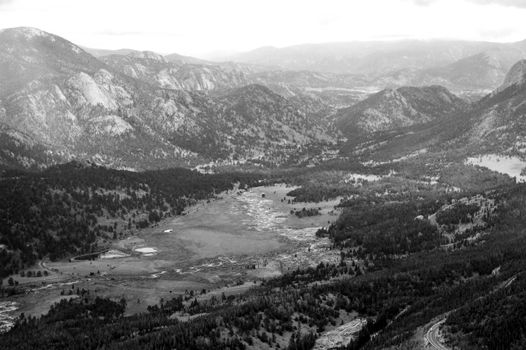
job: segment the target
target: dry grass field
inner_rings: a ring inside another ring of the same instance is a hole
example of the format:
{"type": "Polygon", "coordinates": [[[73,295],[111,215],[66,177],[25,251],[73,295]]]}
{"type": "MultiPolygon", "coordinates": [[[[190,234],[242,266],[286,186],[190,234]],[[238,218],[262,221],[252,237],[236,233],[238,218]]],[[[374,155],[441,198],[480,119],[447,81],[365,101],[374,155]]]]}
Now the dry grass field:
{"type": "Polygon", "coordinates": [[[47,270],[50,275],[37,278],[16,278],[21,284],[32,287],[32,292],[15,298],[20,306],[19,312],[35,315],[42,314],[56,301],[79,289],[89,289],[92,293],[119,298],[126,296],[128,303],[128,313],[146,310],[147,306],[188,290],[213,290],[229,293],[239,293],[259,279],[278,275],[285,271],[301,266],[314,265],[322,261],[336,261],[340,257],[327,249],[328,242],[315,238],[315,231],[338,217],[333,208],[340,200],[317,203],[292,203],[292,198],[285,195],[294,188],[283,185],[275,185],[222,193],[218,199],[201,202],[187,209],[184,215],[162,221],[156,226],[142,230],[137,236],[128,237],[113,243],[109,252],[94,260],[72,260],[42,263],[32,270],[47,270]],[[299,218],[290,212],[303,209],[319,208],[321,215],[299,218]]]}

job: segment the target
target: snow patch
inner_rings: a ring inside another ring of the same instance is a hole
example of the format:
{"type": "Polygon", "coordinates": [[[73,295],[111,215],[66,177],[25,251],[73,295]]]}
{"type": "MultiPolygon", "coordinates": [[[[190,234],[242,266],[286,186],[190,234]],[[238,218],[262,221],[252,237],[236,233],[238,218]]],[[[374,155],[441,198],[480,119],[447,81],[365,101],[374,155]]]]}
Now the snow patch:
{"type": "Polygon", "coordinates": [[[122,258],[130,256],[130,255],[118,250],[110,250],[100,256],[100,259],[109,259],[122,258]]]}
{"type": "Polygon", "coordinates": [[[158,252],[159,251],[155,248],[151,247],[143,247],[139,248],[135,248],[134,251],[141,253],[145,255],[149,254],[153,254],[152,255],[158,252]]]}
{"type": "Polygon", "coordinates": [[[481,155],[477,157],[472,157],[468,158],[465,162],[467,164],[480,166],[485,167],[496,172],[508,175],[515,178],[517,182],[526,182],[526,174],[523,174],[523,172],[526,167],[526,162],[517,157],[509,156],[503,156],[492,154],[488,154],[486,155],[481,155]]]}

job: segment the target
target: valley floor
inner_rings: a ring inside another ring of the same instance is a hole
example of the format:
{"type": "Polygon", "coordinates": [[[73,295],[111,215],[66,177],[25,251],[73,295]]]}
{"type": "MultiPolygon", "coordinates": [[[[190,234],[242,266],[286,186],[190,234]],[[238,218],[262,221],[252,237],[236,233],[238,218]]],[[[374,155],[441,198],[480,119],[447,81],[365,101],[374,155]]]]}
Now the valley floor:
{"type": "Polygon", "coordinates": [[[248,190],[235,189],[221,194],[218,199],[201,202],[187,209],[184,215],[164,220],[154,227],[142,230],[138,235],[125,238],[113,243],[111,249],[94,260],[84,260],[72,259],[68,261],[46,262],[30,270],[46,270],[50,275],[39,277],[16,277],[20,284],[29,288],[28,294],[11,297],[18,307],[17,311],[9,310],[9,316],[15,316],[23,312],[27,315],[37,316],[46,313],[50,306],[62,298],[74,297],[77,289],[88,289],[101,296],[123,297],[127,298],[128,314],[145,311],[147,306],[190,291],[200,294],[204,288],[208,292],[202,296],[240,294],[264,278],[277,276],[300,267],[315,266],[320,262],[338,263],[340,256],[337,251],[331,250],[328,238],[316,238],[316,230],[336,220],[339,212],[333,208],[339,203],[339,199],[317,203],[295,203],[287,195],[294,187],[281,185],[255,187],[248,190]],[[293,212],[305,208],[318,208],[321,215],[298,218],[293,212]]]}

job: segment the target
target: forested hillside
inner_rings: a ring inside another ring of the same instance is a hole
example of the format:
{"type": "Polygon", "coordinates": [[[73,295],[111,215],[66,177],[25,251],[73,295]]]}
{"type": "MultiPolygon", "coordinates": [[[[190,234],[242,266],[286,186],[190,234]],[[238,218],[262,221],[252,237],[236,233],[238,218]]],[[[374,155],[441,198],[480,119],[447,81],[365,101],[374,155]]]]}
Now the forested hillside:
{"type": "Polygon", "coordinates": [[[36,173],[8,172],[0,179],[0,192],[2,196],[0,203],[0,243],[7,248],[0,250],[0,277],[36,263],[37,259],[48,257],[53,260],[74,254],[96,251],[104,246],[104,241],[134,232],[157,222],[166,217],[179,214],[189,205],[200,199],[210,198],[216,194],[231,188],[237,183],[244,187],[255,184],[258,176],[238,174],[204,175],[185,169],[175,169],[145,172],[139,173],[108,169],[101,167],[73,162],[36,173]]]}
{"type": "MultiPolygon", "coordinates": [[[[88,6],[86,14],[97,8],[96,30],[80,29],[68,22],[62,33],[86,43],[115,43],[167,52],[181,45],[197,53],[218,47],[228,51],[268,41],[271,46],[229,56],[230,62],[216,62],[175,54],[164,56],[152,51],[87,49],[54,34],[30,27],[0,28],[0,350],[245,350],[419,350],[426,349],[499,350],[526,350],[526,40],[508,43],[433,39],[430,34],[448,32],[460,37],[513,37],[509,22],[485,20],[507,12],[510,19],[525,8],[510,0],[464,0],[465,4],[451,9],[435,0],[403,1],[397,5],[383,0],[387,12],[399,11],[392,25],[374,26],[380,8],[363,4],[280,6],[279,14],[221,3],[217,6],[140,6],[135,15],[160,19],[158,25],[133,27],[144,21],[130,20],[134,5],[129,3],[125,29],[111,11],[119,6],[88,6]],[[302,38],[322,40],[336,30],[341,42],[286,45],[302,38]],[[406,20],[419,13],[418,33],[406,33],[406,20]],[[454,12],[447,27],[436,29],[434,19],[454,12]],[[272,31],[257,23],[264,17],[273,17],[272,31]],[[372,25],[372,30],[344,16],[349,14],[372,25]],[[466,17],[484,19],[466,27],[466,17]],[[430,40],[390,40],[421,36],[430,40]],[[180,17],[194,12],[198,19],[180,17]],[[363,34],[347,26],[363,27],[363,34]],[[197,23],[201,30],[187,30],[197,23]]],[[[18,0],[0,0],[0,17],[13,15],[13,24],[39,16],[18,0]]],[[[72,10],[66,7],[48,10],[58,16],[72,10]]],[[[61,28],[59,20],[44,27],[61,28]]]]}
{"type": "MultiPolygon", "coordinates": [[[[449,216],[458,218],[459,224],[475,212],[457,204],[460,194],[423,202],[378,203],[374,211],[388,223],[406,233],[400,236],[376,235],[387,227],[366,219],[374,214],[362,209],[357,213],[343,215],[338,224],[329,230],[336,249],[340,249],[342,258],[339,264],[321,264],[316,267],[298,270],[267,281],[243,295],[202,299],[179,296],[148,308],[147,314],[122,317],[122,301],[99,300],[89,291],[80,292],[78,299],[62,302],[40,319],[24,318],[8,333],[0,337],[0,346],[21,349],[157,349],[164,348],[193,349],[221,349],[270,348],[309,349],[321,333],[345,322],[352,312],[367,320],[367,324],[346,349],[381,349],[397,345],[409,349],[416,328],[423,326],[437,316],[466,305],[449,319],[455,333],[462,329],[471,336],[472,342],[483,341],[491,349],[499,349],[494,338],[470,331],[479,318],[468,318],[471,304],[490,303],[498,296],[508,296],[501,303],[506,310],[515,310],[513,317],[520,320],[521,301],[519,285],[494,296],[492,292],[515,275],[520,283],[526,264],[526,241],[521,233],[525,229],[524,208],[526,189],[525,185],[511,185],[483,193],[496,204],[483,229],[484,240],[468,240],[458,237],[460,244],[446,248],[436,236],[440,231],[431,225],[414,221],[416,213],[428,221],[428,214],[447,211],[449,216]],[[176,316],[181,313],[195,315],[189,322],[179,321],[176,316]],[[342,242],[354,240],[354,248],[348,249],[342,242]],[[428,234],[411,234],[417,231],[428,230],[428,234]]],[[[207,189],[229,188],[232,179],[250,184],[250,179],[224,175],[216,177],[201,177],[210,180],[193,196],[207,196],[207,189]]],[[[519,322],[515,331],[505,334],[497,328],[491,334],[496,337],[506,337],[506,344],[519,344],[525,336],[519,322]]],[[[132,178],[146,176],[152,189],[160,178],[153,174],[125,174],[132,178]]],[[[495,322],[500,318],[499,313],[487,313],[484,317],[495,322]]],[[[101,169],[89,169],[96,174],[101,169]]],[[[180,177],[188,173],[179,171],[180,177]]]]}

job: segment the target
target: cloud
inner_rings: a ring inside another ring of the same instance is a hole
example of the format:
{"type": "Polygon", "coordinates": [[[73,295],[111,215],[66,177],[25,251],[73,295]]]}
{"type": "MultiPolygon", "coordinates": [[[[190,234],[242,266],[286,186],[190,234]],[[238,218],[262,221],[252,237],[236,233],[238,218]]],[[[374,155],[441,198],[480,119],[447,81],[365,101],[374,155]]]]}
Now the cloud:
{"type": "Polygon", "coordinates": [[[437,2],[437,0],[410,0],[413,2],[417,5],[422,6],[427,6],[435,2],[437,2]]]}
{"type": "Polygon", "coordinates": [[[468,0],[471,2],[481,4],[495,4],[505,6],[518,7],[522,8],[526,8],[526,1],[524,0],[468,0]]]}
{"type": "Polygon", "coordinates": [[[145,33],[141,31],[128,31],[110,30],[100,30],[102,31],[97,31],[93,33],[97,35],[117,36],[126,36],[141,35],[145,33]]]}
{"type": "Polygon", "coordinates": [[[179,37],[182,35],[178,32],[170,31],[150,31],[128,30],[119,30],[103,29],[105,30],[94,31],[93,33],[94,35],[111,37],[154,37],[158,38],[165,37],[179,37]]]}
{"type": "MultiPolygon", "coordinates": [[[[488,5],[492,4],[510,7],[526,8],[526,0],[466,0],[469,2],[482,5],[488,5]]],[[[407,0],[413,3],[420,6],[428,6],[432,4],[440,2],[444,0],[407,0]]]]}

